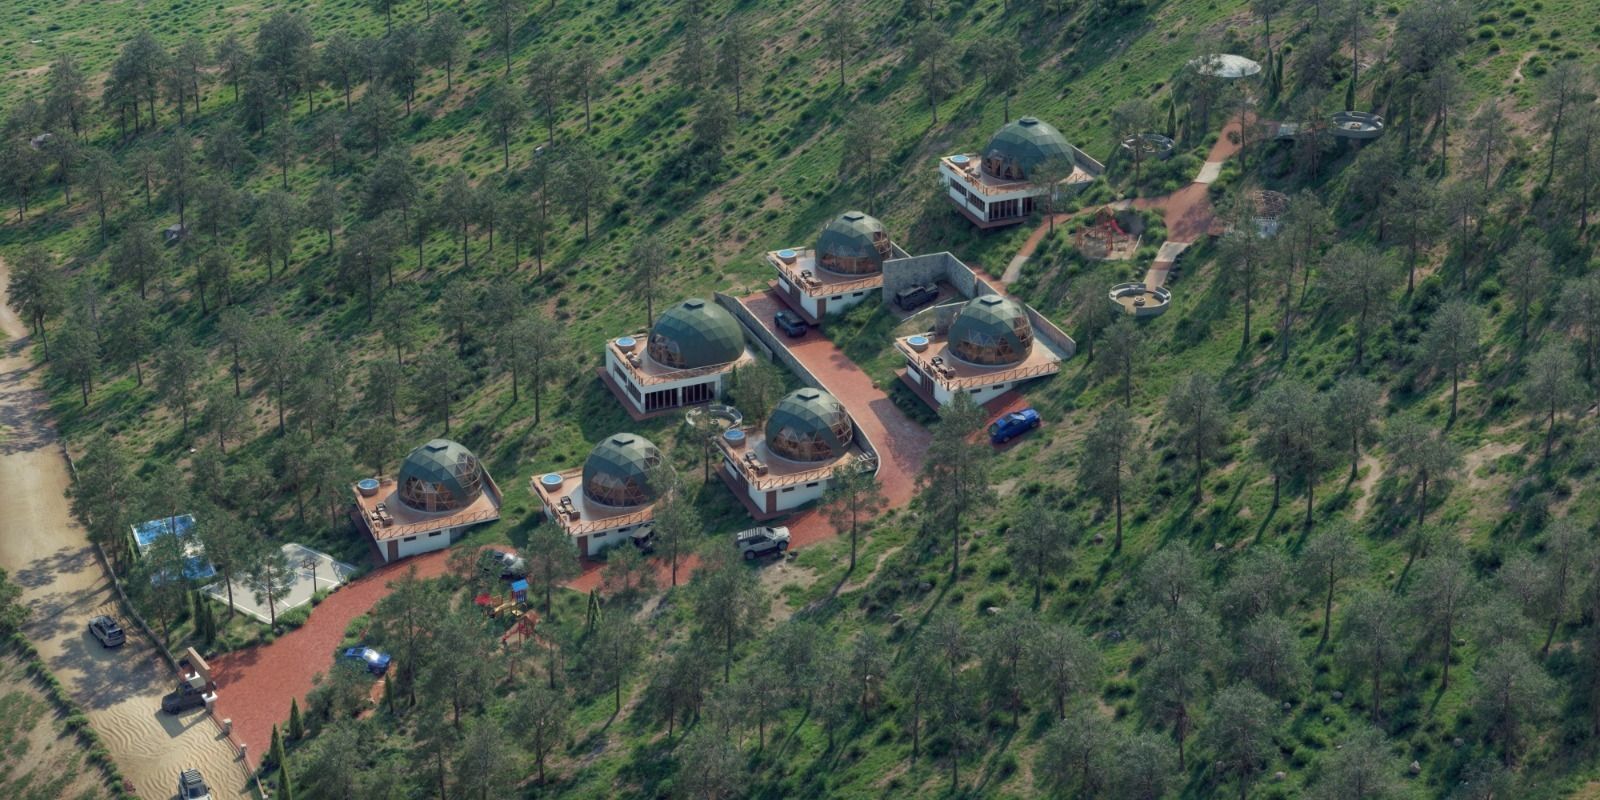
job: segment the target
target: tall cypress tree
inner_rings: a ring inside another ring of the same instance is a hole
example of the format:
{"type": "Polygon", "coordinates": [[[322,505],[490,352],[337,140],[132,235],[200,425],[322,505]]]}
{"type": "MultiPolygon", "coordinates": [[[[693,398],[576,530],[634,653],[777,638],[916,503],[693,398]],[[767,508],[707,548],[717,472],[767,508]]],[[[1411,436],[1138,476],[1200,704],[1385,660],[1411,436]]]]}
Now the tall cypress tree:
{"type": "Polygon", "coordinates": [[[290,739],[298,741],[302,739],[305,732],[302,717],[296,699],[291,698],[291,707],[288,725],[288,734],[290,739]]]}
{"type": "Polygon", "coordinates": [[[278,779],[277,796],[283,800],[292,800],[292,789],[286,757],[281,735],[278,728],[274,724],[272,738],[272,752],[271,759],[278,772],[278,779]]]}

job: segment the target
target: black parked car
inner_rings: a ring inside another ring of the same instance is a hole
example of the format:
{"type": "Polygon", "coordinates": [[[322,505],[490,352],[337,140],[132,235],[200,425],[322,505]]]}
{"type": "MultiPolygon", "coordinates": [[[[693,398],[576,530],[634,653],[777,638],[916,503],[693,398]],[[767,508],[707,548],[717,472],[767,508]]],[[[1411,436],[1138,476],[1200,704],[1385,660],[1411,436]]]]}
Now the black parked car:
{"type": "Polygon", "coordinates": [[[937,298],[939,291],[936,285],[930,284],[920,284],[903,289],[896,293],[895,302],[902,310],[911,311],[932,302],[937,298]]]}
{"type": "Polygon", "coordinates": [[[170,714],[178,714],[183,711],[201,707],[205,705],[205,692],[192,686],[185,682],[180,682],[178,688],[164,696],[161,701],[161,710],[170,714]]]}
{"type": "Polygon", "coordinates": [[[775,323],[788,337],[795,338],[804,336],[809,327],[805,320],[790,311],[785,310],[777,312],[774,318],[775,323]]]}

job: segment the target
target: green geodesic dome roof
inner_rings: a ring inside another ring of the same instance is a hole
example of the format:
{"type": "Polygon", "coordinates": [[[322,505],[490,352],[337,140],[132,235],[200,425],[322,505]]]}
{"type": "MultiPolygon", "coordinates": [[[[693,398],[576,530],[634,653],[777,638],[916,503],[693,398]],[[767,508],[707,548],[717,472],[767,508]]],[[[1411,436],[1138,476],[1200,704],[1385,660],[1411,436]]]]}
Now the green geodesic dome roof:
{"type": "Polygon", "coordinates": [[[813,388],[802,388],[785,396],[770,415],[765,428],[767,448],[776,454],[795,461],[824,461],[836,458],[843,454],[853,438],[853,423],[840,402],[828,392],[813,388]]]}
{"type": "Polygon", "coordinates": [[[1019,363],[1029,355],[1033,341],[1033,332],[1025,307],[1013,300],[996,295],[982,295],[969,301],[959,311],[948,332],[949,347],[955,356],[970,363],[982,365],[1001,365],[1019,363]]]}
{"type": "Polygon", "coordinates": [[[852,273],[867,273],[881,271],[883,262],[889,253],[889,236],[879,220],[860,211],[850,210],[836,217],[825,226],[816,243],[817,256],[823,267],[838,271],[852,273]]]}
{"type": "Polygon", "coordinates": [[[1008,179],[1026,179],[1035,166],[1048,160],[1061,159],[1070,164],[1074,159],[1073,149],[1061,133],[1051,125],[1034,117],[1022,117],[1003,126],[990,140],[983,153],[983,167],[997,176],[1008,179]]]}
{"type": "Polygon", "coordinates": [[[455,441],[439,438],[430,441],[412,450],[403,461],[397,477],[399,499],[406,505],[414,509],[427,512],[453,511],[470,505],[481,495],[484,479],[484,471],[477,457],[469,450],[455,441]]]}
{"type": "Polygon", "coordinates": [[[713,302],[698,298],[690,298],[668,309],[658,318],[649,335],[648,352],[652,359],[665,366],[682,369],[692,369],[728,363],[738,359],[744,351],[743,335],[739,323],[725,310],[713,302]]]}
{"type": "Polygon", "coordinates": [[[584,494],[591,500],[609,506],[634,506],[648,503],[656,499],[656,488],[650,484],[650,472],[662,462],[662,455],[656,446],[642,436],[628,433],[620,433],[609,437],[596,446],[585,462],[582,477],[584,494]]]}

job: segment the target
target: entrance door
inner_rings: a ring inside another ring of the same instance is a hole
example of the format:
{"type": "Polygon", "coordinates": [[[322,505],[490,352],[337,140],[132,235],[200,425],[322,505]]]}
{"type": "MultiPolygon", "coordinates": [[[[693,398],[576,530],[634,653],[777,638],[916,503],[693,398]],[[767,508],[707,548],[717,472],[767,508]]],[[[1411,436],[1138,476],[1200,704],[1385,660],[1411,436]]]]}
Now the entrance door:
{"type": "Polygon", "coordinates": [[[398,542],[395,540],[389,540],[387,543],[387,558],[386,560],[391,562],[397,560],[399,556],[398,551],[398,542]]]}

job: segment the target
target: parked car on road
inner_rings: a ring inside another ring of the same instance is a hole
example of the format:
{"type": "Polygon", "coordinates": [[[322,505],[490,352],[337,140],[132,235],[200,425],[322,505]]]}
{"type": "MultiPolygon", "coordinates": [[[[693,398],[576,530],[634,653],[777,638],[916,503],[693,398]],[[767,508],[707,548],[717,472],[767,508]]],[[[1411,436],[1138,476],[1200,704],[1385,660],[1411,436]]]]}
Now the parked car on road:
{"type": "Polygon", "coordinates": [[[200,772],[196,769],[185,769],[179,773],[177,797],[181,800],[210,800],[212,795],[200,772]]]}
{"type": "Polygon", "coordinates": [[[359,662],[371,673],[375,675],[383,675],[388,668],[391,661],[391,656],[364,645],[359,645],[345,650],[342,657],[348,660],[359,662]]]}
{"type": "Polygon", "coordinates": [[[897,292],[895,298],[896,304],[905,311],[912,311],[935,300],[940,292],[935,284],[920,284],[908,287],[897,292]]]}
{"type": "Polygon", "coordinates": [[[100,615],[91,619],[89,623],[89,631],[104,647],[109,648],[123,645],[126,641],[125,632],[110,616],[100,615]]]}
{"type": "Polygon", "coordinates": [[[774,319],[775,325],[791,338],[797,338],[805,335],[809,327],[807,322],[792,312],[782,309],[775,314],[774,319]]]}
{"type": "Polygon", "coordinates": [[[759,556],[775,552],[780,554],[788,549],[791,534],[786,526],[761,526],[736,533],[736,545],[745,560],[753,560],[759,556]]]}
{"type": "Polygon", "coordinates": [[[1040,417],[1037,411],[1030,407],[1017,412],[1006,414],[989,426],[988,433],[991,442],[997,445],[1004,444],[1014,438],[1030,430],[1037,428],[1040,424],[1040,417]]]}
{"type": "Polygon", "coordinates": [[[496,550],[488,550],[483,553],[480,560],[484,570],[489,572],[498,571],[499,576],[503,579],[512,579],[525,577],[527,573],[526,565],[524,559],[514,554],[496,550]]]}

